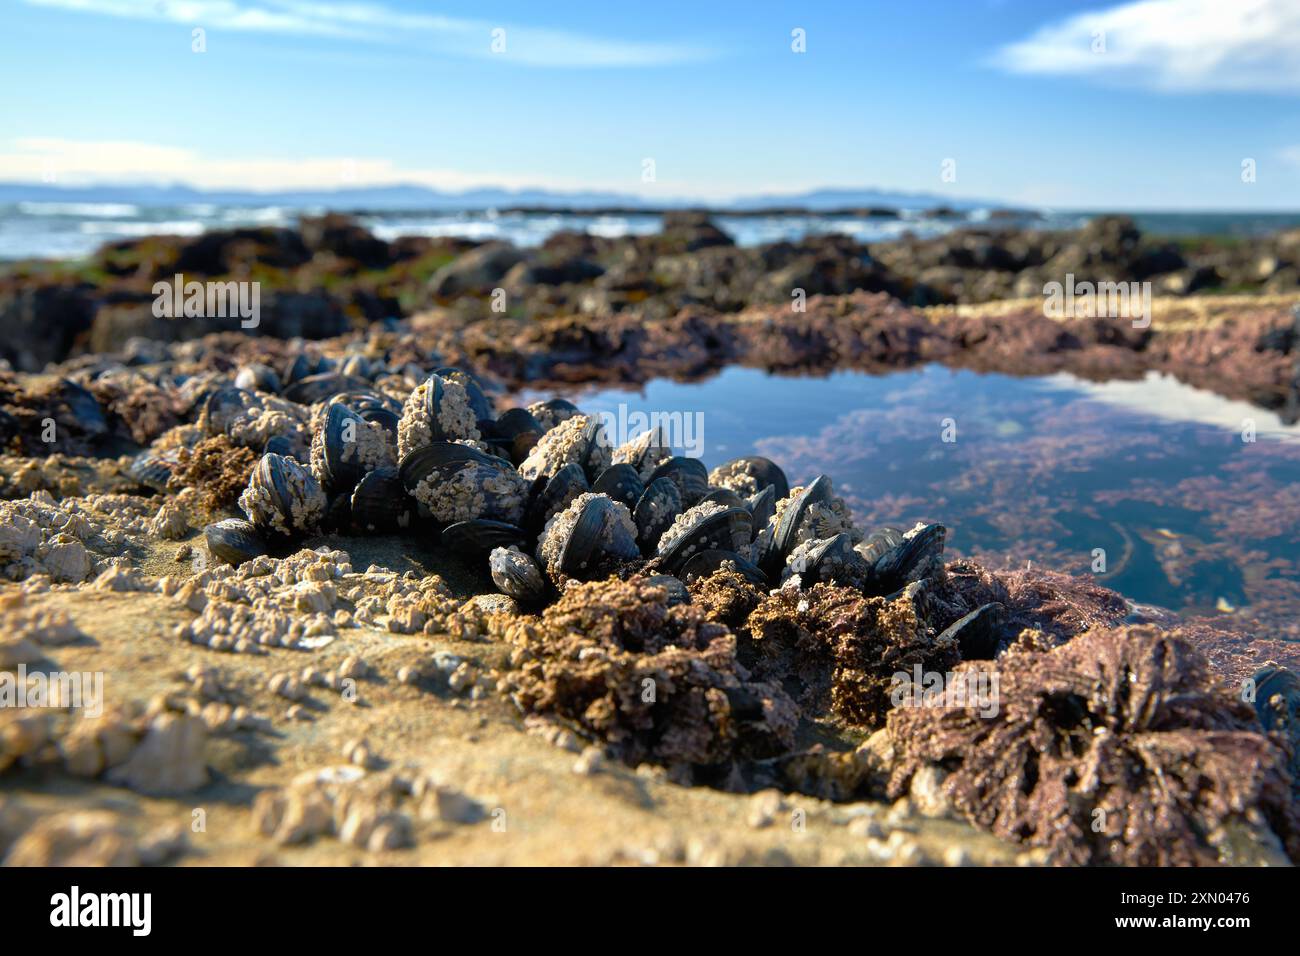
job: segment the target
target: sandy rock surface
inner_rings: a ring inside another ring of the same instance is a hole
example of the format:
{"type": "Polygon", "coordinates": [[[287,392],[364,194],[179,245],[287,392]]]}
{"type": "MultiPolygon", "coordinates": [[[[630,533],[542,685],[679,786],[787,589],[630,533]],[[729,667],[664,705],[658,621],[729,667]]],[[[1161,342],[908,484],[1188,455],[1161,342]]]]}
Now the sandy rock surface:
{"type": "MultiPolygon", "coordinates": [[[[52,726],[40,744],[14,711],[0,711],[0,740],[7,755],[23,752],[0,778],[0,850],[7,864],[195,863],[200,864],[505,864],[708,863],[1024,864],[1038,857],[951,819],[925,817],[925,801],[839,803],[766,791],[750,795],[676,785],[659,767],[625,767],[557,726],[523,720],[507,700],[455,678],[467,669],[486,675],[501,661],[501,645],[438,633],[403,634],[378,627],[340,629],[338,638],[318,649],[269,648],[264,654],[219,653],[175,634],[196,615],[172,596],[82,588],[43,592],[0,614],[4,631],[19,613],[76,622],[78,641],[40,648],[62,671],[104,673],[104,715],[97,719],[44,711],[52,726]],[[115,719],[136,710],[146,717],[115,719]]],[[[174,561],[161,547],[146,565],[156,572],[174,561]]]]}

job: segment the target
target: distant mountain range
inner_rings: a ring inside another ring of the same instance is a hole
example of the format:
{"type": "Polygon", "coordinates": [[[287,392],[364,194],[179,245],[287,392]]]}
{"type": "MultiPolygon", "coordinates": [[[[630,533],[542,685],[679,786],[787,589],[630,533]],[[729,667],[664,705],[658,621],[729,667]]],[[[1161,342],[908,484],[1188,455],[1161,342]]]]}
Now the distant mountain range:
{"type": "Polygon", "coordinates": [[[630,194],[588,191],[566,193],[541,189],[482,188],[460,192],[446,192],[415,185],[275,192],[231,191],[207,191],[179,185],[162,186],[112,185],[80,187],[26,183],[0,183],[0,204],[24,202],[95,203],[121,203],[145,206],[180,206],[184,205],[322,207],[334,210],[391,210],[451,211],[525,207],[580,210],[601,208],[652,209],[704,207],[717,210],[749,211],[770,208],[819,210],[881,208],[920,210],[942,207],[958,210],[1001,208],[1003,203],[955,198],[922,192],[899,192],[866,188],[821,189],[799,193],[754,195],[721,202],[680,199],[648,199],[630,194]]]}

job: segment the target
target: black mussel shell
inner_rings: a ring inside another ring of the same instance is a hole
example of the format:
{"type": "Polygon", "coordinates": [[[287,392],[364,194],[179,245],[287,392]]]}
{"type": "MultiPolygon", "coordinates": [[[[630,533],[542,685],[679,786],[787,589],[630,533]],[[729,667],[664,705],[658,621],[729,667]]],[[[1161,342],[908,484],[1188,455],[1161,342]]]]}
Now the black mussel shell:
{"type": "Polygon", "coordinates": [[[540,433],[521,432],[512,438],[510,449],[510,459],[518,467],[529,455],[540,437],[540,433]]]}
{"type": "Polygon", "coordinates": [[[164,379],[178,389],[176,396],[177,410],[196,421],[205,408],[213,393],[229,386],[219,386],[206,376],[189,376],[182,374],[175,374],[164,379]]]}
{"type": "Polygon", "coordinates": [[[769,485],[746,500],[746,506],[751,512],[756,533],[765,528],[775,512],[777,498],[774,486],[769,485]]]}
{"type": "Polygon", "coordinates": [[[479,434],[479,440],[490,447],[493,453],[513,463],[513,442],[502,436],[497,422],[488,420],[479,420],[476,424],[479,434]]]}
{"type": "Polygon", "coordinates": [[[544,432],[542,425],[530,412],[523,408],[512,408],[503,413],[495,422],[495,432],[501,441],[509,446],[511,460],[517,465],[523,461],[544,432]]]}
{"type": "Polygon", "coordinates": [[[492,550],[488,558],[489,571],[493,581],[501,592],[523,603],[534,603],[542,600],[549,592],[545,576],[533,558],[522,551],[512,551],[505,547],[492,550]]]}
{"type": "MultiPolygon", "coordinates": [[[[307,469],[292,458],[274,453],[263,455],[256,465],[250,481],[256,480],[258,484],[270,492],[274,510],[278,512],[285,526],[291,529],[288,534],[271,526],[269,516],[262,514],[250,520],[272,547],[278,547],[302,531],[294,514],[295,497],[291,491],[290,473],[296,469],[305,473],[308,481],[313,487],[317,484],[307,469]],[[268,521],[265,526],[259,521],[259,517],[268,521]]],[[[314,488],[319,494],[319,487],[314,488]]]]}
{"type": "Polygon", "coordinates": [[[282,397],[300,404],[309,405],[326,401],[336,394],[354,392],[363,390],[370,384],[365,380],[333,372],[325,372],[305,377],[285,386],[282,397]]]}
{"type": "Polygon", "coordinates": [[[281,379],[284,385],[289,385],[315,374],[326,371],[329,367],[327,362],[319,357],[299,352],[286,362],[281,379]]]}
{"type": "Polygon", "coordinates": [[[729,508],[707,516],[688,532],[675,540],[665,549],[660,547],[659,554],[663,568],[670,573],[676,573],[689,558],[702,551],[716,549],[734,551],[750,542],[752,535],[752,517],[745,508],[729,508]]]}
{"type": "Polygon", "coordinates": [[[734,460],[727,464],[742,464],[745,471],[754,478],[760,490],[769,485],[774,488],[776,499],[780,500],[788,496],[790,492],[790,487],[786,476],[782,469],[768,458],[761,456],[746,456],[734,460]]]}
{"type": "Polygon", "coordinates": [[[284,518],[287,525],[293,526],[292,494],[289,489],[286,472],[287,464],[286,456],[272,453],[263,455],[256,466],[260,474],[261,483],[272,490],[275,498],[276,508],[284,518]]]}
{"type": "Polygon", "coordinates": [[[442,367],[434,370],[433,374],[458,383],[465,388],[471,408],[478,420],[493,420],[495,416],[492,405],[475,377],[470,373],[462,369],[454,367],[442,367]]]}
{"type": "Polygon", "coordinates": [[[691,595],[686,585],[679,578],[665,574],[655,574],[647,577],[647,583],[657,587],[663,587],[667,593],[667,606],[683,605],[691,603],[691,595]]]}
{"type": "Polygon", "coordinates": [[[820,474],[803,489],[795,500],[785,509],[765,552],[760,562],[765,571],[771,575],[778,574],[786,558],[797,543],[798,530],[810,505],[826,501],[831,496],[832,486],[829,477],[820,474]]]}
{"type": "Polygon", "coordinates": [[[323,483],[327,492],[350,492],[366,472],[365,466],[355,455],[352,461],[345,460],[344,454],[349,443],[355,445],[360,431],[367,428],[366,422],[346,405],[338,402],[328,406],[324,428],[323,455],[323,483]]]}
{"type": "Polygon", "coordinates": [[[562,550],[559,565],[560,571],[565,575],[574,576],[590,567],[598,552],[606,518],[606,511],[611,503],[605,499],[591,499],[583,506],[562,550]]]}
{"type": "Polygon", "coordinates": [[[265,540],[249,522],[241,519],[230,518],[213,523],[205,528],[204,535],[209,552],[215,557],[233,566],[237,566],[242,563],[267,553],[267,544],[265,540]]]}
{"type": "Polygon", "coordinates": [[[437,441],[413,450],[405,455],[399,465],[399,472],[404,486],[412,495],[423,479],[433,472],[438,472],[444,478],[450,477],[467,463],[474,463],[504,469],[510,468],[509,463],[495,456],[489,455],[471,446],[448,441],[437,441]]]}
{"type": "Polygon", "coordinates": [[[281,380],[274,370],[268,366],[258,363],[253,363],[240,368],[234,379],[234,385],[238,388],[275,394],[281,390],[281,380]]]}
{"type": "MultiPolygon", "coordinates": [[[[583,506],[562,548],[557,568],[564,577],[586,580],[608,569],[610,555],[605,554],[605,530],[607,523],[617,520],[615,513],[615,502],[604,496],[589,498],[583,506]]],[[[614,555],[615,560],[623,556],[614,555]]]]}
{"type": "Polygon", "coordinates": [[[571,401],[561,398],[554,398],[541,403],[541,409],[551,413],[559,421],[582,413],[580,409],[571,401]]]}
{"type": "Polygon", "coordinates": [[[569,463],[561,468],[551,477],[539,476],[534,482],[526,512],[525,524],[534,538],[543,529],[547,520],[582,494],[590,490],[584,471],[577,463],[569,463]]]}
{"type": "Polygon", "coordinates": [[[581,440],[583,448],[577,461],[582,467],[589,482],[594,482],[599,476],[600,460],[602,456],[603,446],[608,442],[600,417],[592,415],[584,428],[581,440]]]}
{"type": "Polygon", "coordinates": [[[67,379],[62,379],[59,384],[58,399],[67,411],[69,427],[81,434],[92,438],[104,435],[109,431],[108,422],[98,401],[89,390],[67,379]]]}
{"type": "Polygon", "coordinates": [[[962,660],[991,660],[996,656],[1003,638],[1003,628],[1006,622],[1006,608],[1001,603],[991,602],[979,607],[960,618],[943,631],[937,639],[942,642],[945,638],[952,638],[958,643],[962,660]]]}
{"type": "Polygon", "coordinates": [[[506,410],[497,420],[497,424],[501,433],[505,436],[512,437],[523,432],[534,432],[540,435],[544,430],[540,422],[525,408],[516,407],[506,410]]]}
{"type": "Polygon", "coordinates": [[[903,587],[912,573],[926,562],[941,559],[946,537],[946,528],[939,524],[931,524],[922,528],[880,557],[872,569],[873,588],[877,593],[888,594],[903,587]]]}
{"type": "Polygon", "coordinates": [[[1291,754],[1289,765],[1293,780],[1300,776],[1300,675],[1289,669],[1270,662],[1253,675],[1254,695],[1253,705],[1264,729],[1289,741],[1291,754]]]}
{"type": "Polygon", "coordinates": [[[461,557],[477,562],[485,560],[494,548],[524,547],[528,535],[523,529],[509,523],[486,519],[473,519],[448,525],[442,532],[441,539],[442,545],[461,557]]]}
{"type": "Polygon", "coordinates": [[[409,527],[414,516],[415,504],[409,496],[402,482],[397,469],[391,466],[383,466],[362,477],[352,492],[351,501],[351,516],[353,528],[362,533],[381,533],[399,530],[409,527]]]}
{"type": "Polygon", "coordinates": [[[860,583],[869,573],[870,567],[854,549],[851,536],[846,533],[840,533],[815,544],[806,552],[801,567],[792,567],[791,571],[798,574],[807,586],[816,583],[860,583]]]}
{"type": "Polygon", "coordinates": [[[435,373],[428,378],[424,383],[426,387],[423,400],[423,409],[428,422],[434,440],[446,440],[451,437],[442,432],[439,422],[439,410],[443,400],[444,392],[443,378],[435,373]]]}
{"type": "Polygon", "coordinates": [[[396,440],[400,418],[400,412],[384,406],[363,406],[355,409],[360,416],[369,423],[377,423],[382,427],[396,440]]]}
{"type": "Polygon", "coordinates": [[[276,454],[293,459],[294,455],[295,445],[290,439],[283,435],[272,435],[266,442],[263,448],[263,454],[276,454]]]}
{"type": "Polygon", "coordinates": [[[615,464],[605,469],[591,486],[593,492],[604,493],[612,499],[625,505],[631,511],[636,505],[644,491],[644,485],[636,469],[629,464],[615,464]]]}
{"type": "Polygon", "coordinates": [[[709,492],[708,479],[708,471],[699,459],[680,456],[676,456],[658,466],[650,477],[650,482],[662,477],[670,478],[677,485],[682,497],[684,507],[688,508],[696,504],[709,492]]]}
{"type": "Polygon", "coordinates": [[[369,392],[338,393],[330,398],[331,403],[342,403],[367,422],[379,424],[395,438],[397,434],[402,408],[401,404],[389,397],[369,392]]]}
{"type": "Polygon", "coordinates": [[[680,489],[670,478],[665,477],[650,481],[633,510],[633,517],[638,529],[638,536],[643,554],[649,556],[655,553],[659,539],[684,509],[680,489]]]}
{"type": "MultiPolygon", "coordinates": [[[[445,397],[445,382],[454,380],[435,372],[429,376],[425,383],[426,387],[423,399],[424,412],[434,441],[453,440],[462,436],[445,432],[440,423],[440,409],[445,397]]],[[[473,408],[472,396],[470,396],[471,406],[480,421],[479,423],[487,427],[489,439],[493,429],[483,421],[477,410],[473,408]]]]}
{"type": "Polygon", "coordinates": [[[701,499],[700,503],[710,502],[721,504],[727,507],[743,507],[748,508],[748,501],[731,489],[723,488],[711,488],[707,494],[701,499]]]}
{"type": "Polygon", "coordinates": [[[1276,730],[1290,733],[1296,742],[1300,742],[1300,676],[1290,669],[1270,663],[1259,670],[1252,677],[1254,688],[1254,707],[1265,730],[1276,730]]]}
{"type": "Polygon", "coordinates": [[[767,587],[769,583],[767,578],[758,567],[736,552],[720,549],[710,549],[698,553],[686,560],[681,566],[680,577],[689,584],[698,579],[707,578],[719,570],[724,563],[729,563],[752,584],[761,587],[767,587]]]}
{"type": "Polygon", "coordinates": [[[135,481],[153,490],[162,492],[167,490],[168,481],[172,476],[177,463],[177,456],[174,450],[160,453],[152,449],[147,449],[134,456],[128,470],[129,476],[135,481]]]}
{"type": "Polygon", "coordinates": [[[239,388],[229,387],[221,387],[209,393],[203,403],[203,419],[205,423],[205,432],[210,438],[223,433],[231,420],[249,408],[259,405],[260,401],[255,394],[239,388]]]}

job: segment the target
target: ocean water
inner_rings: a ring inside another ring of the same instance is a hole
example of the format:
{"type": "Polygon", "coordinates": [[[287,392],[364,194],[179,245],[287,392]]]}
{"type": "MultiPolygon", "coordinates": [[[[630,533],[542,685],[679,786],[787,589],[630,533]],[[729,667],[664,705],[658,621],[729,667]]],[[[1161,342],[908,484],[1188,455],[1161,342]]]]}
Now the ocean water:
{"type": "MultiPolygon", "coordinates": [[[[301,215],[321,214],[325,209],[270,205],[241,207],[200,204],[177,206],[149,206],[115,203],[21,202],[0,205],[0,260],[83,258],[107,242],[158,234],[193,236],[210,229],[256,225],[293,226],[301,215]]],[[[543,213],[523,214],[487,210],[476,212],[397,211],[359,215],[360,220],[382,238],[391,239],[404,235],[451,236],[509,241],[521,247],[535,246],[560,229],[581,230],[609,237],[656,232],[661,224],[657,214],[606,216],[543,213]]],[[[716,221],[742,245],[752,245],[822,233],[843,233],[863,242],[887,241],[909,231],[920,236],[937,235],[963,226],[989,224],[988,211],[977,211],[958,218],[936,218],[923,213],[906,213],[900,218],[827,216],[718,216],[716,221]]],[[[1252,235],[1300,226],[1300,214],[1137,214],[1138,225],[1145,230],[1166,235],[1252,235]]],[[[1088,220],[1090,213],[1048,213],[1026,220],[997,220],[1001,225],[1057,229],[1075,229],[1088,220]]]]}
{"type": "Polygon", "coordinates": [[[584,410],[604,415],[617,440],[645,425],[636,413],[659,415],[678,448],[700,457],[709,468],[735,457],[759,453],[779,462],[794,485],[825,472],[850,505],[861,528],[939,521],[949,528],[949,550],[996,568],[1034,567],[1092,576],[1134,601],[1300,641],[1300,426],[1285,426],[1274,415],[1153,373],[1138,381],[1092,383],[1067,374],[1020,378],[933,366],[884,375],[844,372],[822,377],[773,377],[759,370],[732,368],[701,382],[654,381],[639,389],[585,390],[573,396],[584,410]],[[1256,440],[1243,441],[1247,421],[1256,440]]]}

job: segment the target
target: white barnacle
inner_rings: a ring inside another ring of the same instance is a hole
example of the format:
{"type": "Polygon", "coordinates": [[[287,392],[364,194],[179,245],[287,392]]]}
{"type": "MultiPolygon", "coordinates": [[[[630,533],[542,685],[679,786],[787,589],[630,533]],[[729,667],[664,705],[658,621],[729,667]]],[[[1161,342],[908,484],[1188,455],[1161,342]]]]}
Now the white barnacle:
{"type": "Polygon", "coordinates": [[[609,462],[610,454],[607,443],[601,440],[599,432],[594,441],[589,441],[587,431],[595,419],[585,415],[576,415],[565,420],[548,431],[542,436],[519,467],[519,471],[525,478],[534,479],[540,476],[552,476],[564,466],[570,463],[577,463],[585,467],[590,466],[592,475],[603,471],[609,462]]]}
{"type": "Polygon", "coordinates": [[[406,399],[398,426],[398,453],[400,458],[414,450],[427,446],[437,438],[445,440],[465,439],[476,440],[480,438],[475,416],[466,389],[458,382],[432,375],[429,380],[417,386],[406,399]],[[441,397],[435,412],[437,418],[431,419],[427,405],[429,390],[435,378],[441,385],[441,397]]]}
{"type": "Polygon", "coordinates": [[[716,514],[728,510],[728,506],[715,502],[703,502],[688,509],[677,516],[673,523],[662,535],[658,544],[658,551],[662,556],[678,541],[693,532],[706,520],[716,514]]]}

